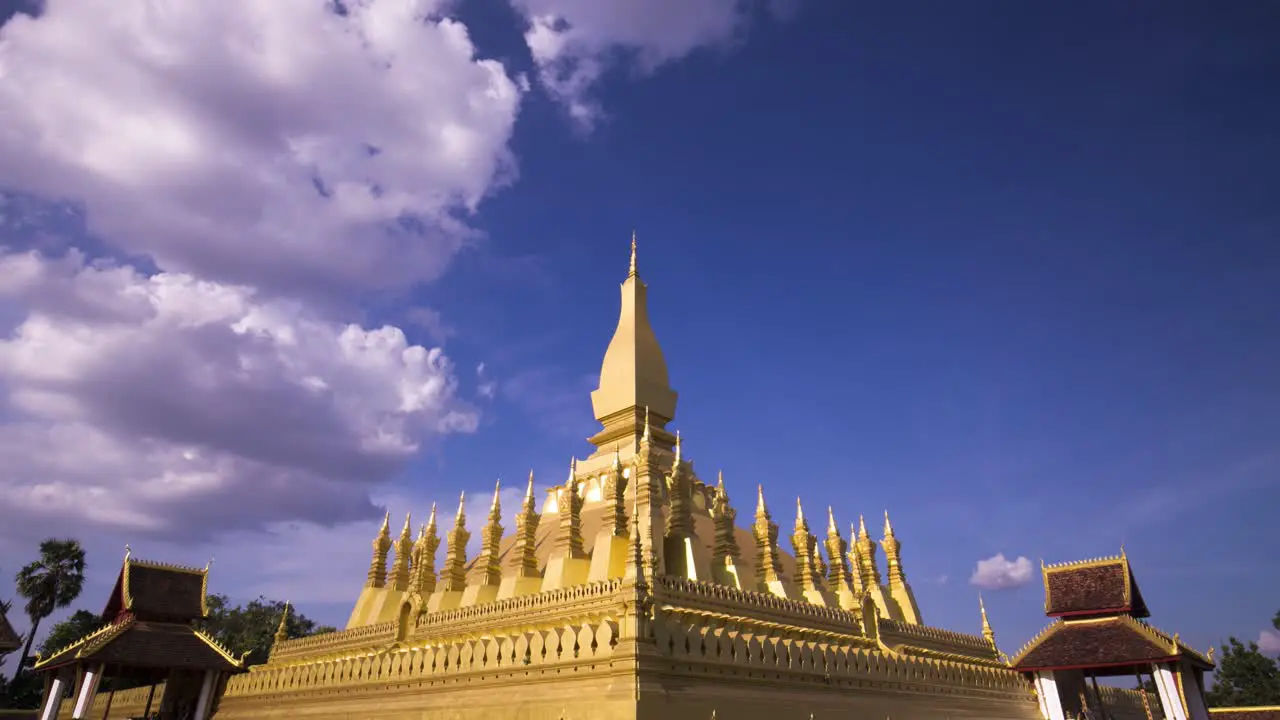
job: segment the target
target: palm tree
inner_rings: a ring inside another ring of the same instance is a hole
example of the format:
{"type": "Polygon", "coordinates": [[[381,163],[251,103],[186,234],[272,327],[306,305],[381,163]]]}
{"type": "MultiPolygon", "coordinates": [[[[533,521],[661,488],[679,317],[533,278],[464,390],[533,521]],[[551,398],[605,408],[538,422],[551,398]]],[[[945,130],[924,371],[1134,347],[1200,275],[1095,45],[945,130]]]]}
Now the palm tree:
{"type": "Polygon", "coordinates": [[[14,677],[18,678],[28,657],[40,622],[52,614],[55,609],[68,607],[80,594],[84,585],[85,552],[77,540],[49,538],[40,543],[40,558],[24,567],[16,575],[17,593],[26,599],[25,610],[31,622],[31,629],[27,637],[22,654],[18,659],[14,677]]]}

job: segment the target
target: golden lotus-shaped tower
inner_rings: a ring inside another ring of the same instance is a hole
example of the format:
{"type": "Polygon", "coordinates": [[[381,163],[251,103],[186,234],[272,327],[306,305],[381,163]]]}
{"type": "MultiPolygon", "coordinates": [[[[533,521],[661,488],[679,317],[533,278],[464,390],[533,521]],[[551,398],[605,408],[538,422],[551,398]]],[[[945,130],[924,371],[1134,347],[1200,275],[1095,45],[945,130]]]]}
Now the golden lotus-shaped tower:
{"type": "Polygon", "coordinates": [[[630,267],[621,289],[621,312],[591,401],[601,429],[591,440],[594,451],[569,463],[569,476],[537,500],[531,477],[523,505],[502,525],[496,495],[488,519],[481,519],[482,551],[467,559],[468,521],[460,508],[445,539],[445,560],[435,578],[436,515],[412,543],[408,521],[396,544],[385,521],[377,533],[367,576],[344,631],[276,643],[268,662],[230,680],[216,715],[221,720],[384,718],[603,720],[891,717],[900,720],[954,717],[1026,719],[1040,717],[1030,683],[1010,669],[987,638],[924,626],[903,566],[900,542],[886,521],[886,576],[876,567],[875,544],[863,525],[858,537],[841,537],[837,509],[828,510],[825,535],[815,535],[798,501],[794,526],[781,531],[761,494],[722,478],[710,485],[699,476],[681,438],[666,429],[675,420],[677,393],[670,387],[666,362],[648,316],[646,288],[638,273],[633,235],[630,267]],[[730,496],[756,500],[740,526],[730,496]],[[398,555],[386,571],[392,547],[398,555]]]}

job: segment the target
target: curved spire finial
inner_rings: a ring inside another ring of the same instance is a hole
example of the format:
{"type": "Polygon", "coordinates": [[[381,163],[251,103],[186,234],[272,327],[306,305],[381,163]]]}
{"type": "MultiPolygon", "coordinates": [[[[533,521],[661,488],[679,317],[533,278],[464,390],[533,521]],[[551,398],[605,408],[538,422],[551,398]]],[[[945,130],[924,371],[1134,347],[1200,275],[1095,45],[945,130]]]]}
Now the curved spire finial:
{"type": "Polygon", "coordinates": [[[125,546],[125,551],[124,558],[125,562],[128,562],[131,556],[131,547],[128,543],[125,546]]]}
{"type": "Polygon", "coordinates": [[[638,275],[636,250],[636,233],[633,228],[631,239],[631,249],[629,271],[628,275],[629,277],[638,275]]]}

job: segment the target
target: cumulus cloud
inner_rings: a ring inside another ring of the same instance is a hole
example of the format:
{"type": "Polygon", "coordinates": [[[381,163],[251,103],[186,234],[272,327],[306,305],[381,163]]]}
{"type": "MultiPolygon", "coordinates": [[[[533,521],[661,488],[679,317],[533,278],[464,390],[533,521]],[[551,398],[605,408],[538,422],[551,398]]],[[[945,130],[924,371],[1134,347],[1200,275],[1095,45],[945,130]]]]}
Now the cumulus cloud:
{"type": "Polygon", "coordinates": [[[762,6],[781,15],[795,3],[777,0],[509,0],[527,23],[525,39],[536,64],[540,83],[581,125],[590,126],[601,115],[601,108],[590,92],[618,54],[634,58],[636,69],[646,73],[703,47],[723,45],[741,36],[754,12],[762,6]]]}
{"type": "Polygon", "coordinates": [[[296,301],[261,296],[249,287],[212,282],[177,273],[146,274],[108,263],[87,264],[76,251],[55,260],[30,252],[0,255],[0,294],[25,310],[25,318],[0,344],[0,389],[7,390],[7,422],[1,426],[0,512],[19,523],[80,522],[160,535],[193,537],[217,529],[252,528],[268,522],[303,518],[327,524],[374,514],[368,487],[388,477],[419,450],[424,439],[476,429],[476,413],[458,398],[453,367],[441,351],[409,344],[398,327],[367,328],[323,320],[296,301]]]}
{"type": "Polygon", "coordinates": [[[989,558],[979,560],[970,579],[971,584],[981,588],[994,590],[1018,587],[1029,583],[1033,576],[1032,562],[1028,558],[1020,556],[1013,560],[1007,559],[1001,552],[989,558]]]}
{"type": "Polygon", "coordinates": [[[1271,655],[1280,655],[1280,631],[1269,629],[1264,629],[1260,634],[1258,641],[1259,648],[1264,654],[1271,655]]]}
{"type": "Polygon", "coordinates": [[[487,194],[514,177],[515,163],[507,145],[521,100],[520,83],[497,61],[478,59],[466,27],[445,15],[447,0],[348,0],[341,4],[312,0],[48,0],[39,18],[18,14],[0,28],[0,187],[83,205],[91,232],[130,254],[150,257],[163,269],[269,290],[344,287],[382,287],[435,278],[471,234],[465,220],[487,194]]]}

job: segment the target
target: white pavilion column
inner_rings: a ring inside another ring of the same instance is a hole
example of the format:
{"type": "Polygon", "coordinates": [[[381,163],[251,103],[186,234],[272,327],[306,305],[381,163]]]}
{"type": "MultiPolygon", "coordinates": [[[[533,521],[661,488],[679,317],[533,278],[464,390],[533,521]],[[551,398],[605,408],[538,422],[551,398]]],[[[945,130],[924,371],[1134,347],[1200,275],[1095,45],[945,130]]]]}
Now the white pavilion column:
{"type": "Polygon", "coordinates": [[[88,716],[102,673],[103,665],[97,664],[86,670],[81,683],[80,691],[76,699],[72,716],[73,720],[86,720],[88,716]]]}
{"type": "Polygon", "coordinates": [[[1183,660],[1179,665],[1179,687],[1181,688],[1190,720],[1210,720],[1207,704],[1202,693],[1202,673],[1183,660]]]}
{"type": "Polygon", "coordinates": [[[1182,699],[1172,666],[1166,665],[1153,665],[1153,675],[1160,695],[1165,717],[1169,720],[1189,720],[1184,709],[1182,699]]]}
{"type": "Polygon", "coordinates": [[[1066,720],[1056,680],[1053,671],[1041,671],[1036,673],[1035,680],[1035,686],[1040,705],[1041,712],[1046,720],[1066,720]]]}
{"type": "Polygon", "coordinates": [[[51,683],[48,695],[46,699],[40,716],[40,720],[56,720],[60,711],[63,699],[66,689],[66,682],[61,672],[57,672],[51,683]]]}
{"type": "Polygon", "coordinates": [[[212,703],[212,697],[216,686],[217,672],[212,670],[205,672],[194,715],[192,720],[208,720],[210,710],[212,703]]]}

